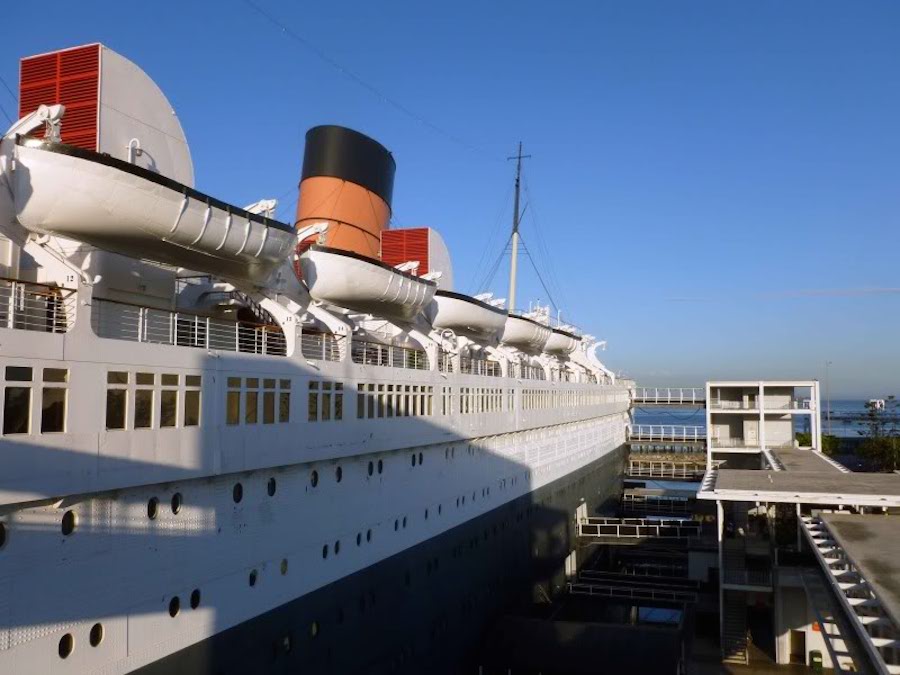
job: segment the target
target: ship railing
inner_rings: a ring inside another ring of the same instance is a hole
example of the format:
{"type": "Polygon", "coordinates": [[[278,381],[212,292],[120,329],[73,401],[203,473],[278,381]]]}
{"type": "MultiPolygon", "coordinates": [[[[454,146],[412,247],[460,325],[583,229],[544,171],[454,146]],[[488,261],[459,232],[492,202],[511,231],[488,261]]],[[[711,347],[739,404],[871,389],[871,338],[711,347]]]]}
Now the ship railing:
{"type": "Polygon", "coordinates": [[[465,357],[460,357],[460,373],[497,377],[501,376],[501,368],[498,362],[485,359],[480,359],[465,357]]]}
{"type": "Polygon", "coordinates": [[[311,360],[338,361],[342,360],[344,351],[345,337],[326,332],[313,331],[304,329],[300,337],[301,351],[304,358],[311,360]]]}
{"type": "Polygon", "coordinates": [[[546,380],[546,374],[543,368],[539,366],[535,366],[517,363],[510,363],[510,376],[516,378],[526,380],[546,380]]]}
{"type": "Polygon", "coordinates": [[[59,333],[66,333],[74,326],[76,305],[76,291],[73,289],[0,277],[0,327],[40,332],[59,333]]]}
{"type": "Polygon", "coordinates": [[[153,308],[110,300],[94,299],[91,312],[92,328],[99,337],[154,344],[161,344],[265,355],[286,356],[286,341],[280,327],[272,325],[232,321],[182,312],[153,308]]]}
{"type": "Polygon", "coordinates": [[[628,430],[629,440],[646,441],[696,442],[706,441],[706,428],[702,426],[664,425],[629,425],[628,430]]]}
{"type": "Polygon", "coordinates": [[[688,479],[701,478],[705,472],[706,468],[705,464],[697,462],[687,462],[640,460],[629,460],[628,477],[635,477],[664,478],[688,479]]]}
{"type": "Polygon", "coordinates": [[[661,495],[645,495],[629,493],[624,493],[622,499],[622,507],[624,511],[682,514],[690,514],[692,507],[688,499],[661,495]]]}
{"type": "Polygon", "coordinates": [[[351,357],[353,362],[362,365],[369,365],[420,370],[429,370],[427,354],[424,350],[353,339],[351,343],[351,357]]]}
{"type": "Polygon", "coordinates": [[[706,388],[660,387],[636,387],[634,391],[634,403],[639,404],[672,405],[703,405],[706,401],[706,388]]]}
{"type": "Polygon", "coordinates": [[[711,446],[713,449],[720,448],[759,448],[760,444],[758,440],[752,440],[735,437],[728,437],[722,438],[718,437],[714,437],[711,442],[711,446]]]}
{"type": "Polygon", "coordinates": [[[438,362],[438,368],[439,372],[448,373],[454,372],[453,363],[453,355],[445,351],[441,350],[438,362]]]}
{"type": "Polygon", "coordinates": [[[709,402],[709,409],[734,410],[758,410],[758,402],[754,399],[750,399],[745,401],[713,400],[709,402]]]}

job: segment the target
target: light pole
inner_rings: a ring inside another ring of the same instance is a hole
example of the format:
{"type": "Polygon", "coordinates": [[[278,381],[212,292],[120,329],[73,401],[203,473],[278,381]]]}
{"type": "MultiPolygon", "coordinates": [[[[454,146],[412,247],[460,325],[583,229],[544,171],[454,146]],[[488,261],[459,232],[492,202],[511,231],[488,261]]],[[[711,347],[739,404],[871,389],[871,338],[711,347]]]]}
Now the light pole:
{"type": "Polygon", "coordinates": [[[827,434],[831,436],[831,406],[830,397],[829,374],[829,368],[832,363],[830,360],[826,360],[825,365],[825,377],[826,399],[826,418],[827,434]]]}

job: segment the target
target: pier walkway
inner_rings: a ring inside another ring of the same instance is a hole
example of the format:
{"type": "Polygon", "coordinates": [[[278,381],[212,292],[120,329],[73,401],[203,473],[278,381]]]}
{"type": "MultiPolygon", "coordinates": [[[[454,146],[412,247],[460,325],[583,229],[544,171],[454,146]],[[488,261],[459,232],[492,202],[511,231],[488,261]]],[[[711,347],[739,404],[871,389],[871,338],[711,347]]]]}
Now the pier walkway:
{"type": "Polygon", "coordinates": [[[636,387],[634,391],[633,404],[643,406],[651,405],[670,406],[691,406],[706,407],[706,389],[701,387],[636,387]]]}

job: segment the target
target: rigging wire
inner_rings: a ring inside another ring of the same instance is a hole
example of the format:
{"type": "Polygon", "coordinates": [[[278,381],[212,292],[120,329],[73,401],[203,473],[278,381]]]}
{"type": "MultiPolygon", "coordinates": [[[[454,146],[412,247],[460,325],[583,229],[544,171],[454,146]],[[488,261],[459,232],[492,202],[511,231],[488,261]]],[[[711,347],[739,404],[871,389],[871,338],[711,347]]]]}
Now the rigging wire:
{"type": "Polygon", "coordinates": [[[384,103],[435,133],[470,151],[483,154],[489,156],[486,152],[439,126],[392,98],[360,76],[340,63],[320,48],[305,38],[251,0],[242,0],[242,2],[251,8],[285,35],[294,41],[345,77],[364,89],[384,103]]]}
{"type": "Polygon", "coordinates": [[[554,309],[559,310],[559,306],[555,301],[536,264],[532,255],[520,233],[520,242],[537,276],[544,291],[546,292],[551,305],[554,309]]]}
{"type": "MultiPolygon", "coordinates": [[[[482,278],[482,273],[487,271],[486,265],[489,259],[488,256],[490,251],[494,250],[495,242],[502,231],[501,222],[506,211],[514,184],[510,183],[502,204],[490,232],[489,238],[482,249],[479,259],[471,278],[476,279],[482,278]]],[[[477,286],[472,290],[476,293],[482,292],[486,289],[482,286],[477,286]]]]}
{"type": "Polygon", "coordinates": [[[9,122],[11,126],[14,124],[14,121],[9,115],[3,107],[4,106],[0,105],[0,111],[9,122]]]}
{"type": "MultiPolygon", "coordinates": [[[[0,82],[6,90],[10,95],[13,101],[18,105],[18,98],[11,88],[9,86],[5,80],[0,75],[0,82]]],[[[12,118],[8,113],[4,107],[0,106],[0,110],[9,122],[11,126],[15,121],[12,118]]]]}
{"type": "Polygon", "coordinates": [[[512,236],[511,233],[509,238],[497,257],[494,263],[488,271],[480,284],[476,288],[476,292],[480,292],[491,285],[502,261],[505,256],[507,250],[510,246],[512,236]]]}
{"type": "Polygon", "coordinates": [[[527,178],[523,178],[524,187],[529,206],[531,206],[531,222],[536,232],[537,250],[542,259],[543,265],[547,274],[549,285],[564,304],[568,306],[569,304],[563,288],[559,281],[550,251],[543,235],[542,229],[539,224],[533,198],[528,183],[527,178]]]}

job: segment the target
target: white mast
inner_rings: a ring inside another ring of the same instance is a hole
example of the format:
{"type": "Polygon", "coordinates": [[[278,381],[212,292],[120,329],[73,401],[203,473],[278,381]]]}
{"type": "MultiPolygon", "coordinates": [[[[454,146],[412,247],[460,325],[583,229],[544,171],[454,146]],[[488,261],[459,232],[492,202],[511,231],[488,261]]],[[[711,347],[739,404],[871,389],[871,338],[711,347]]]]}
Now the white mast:
{"type": "Polygon", "coordinates": [[[518,152],[516,156],[507,158],[510,160],[515,159],[517,163],[514,200],[513,225],[511,239],[511,257],[509,291],[509,310],[513,311],[516,307],[517,258],[519,238],[519,222],[520,182],[522,159],[530,157],[530,155],[522,155],[522,144],[520,140],[518,147],[518,152]]]}

